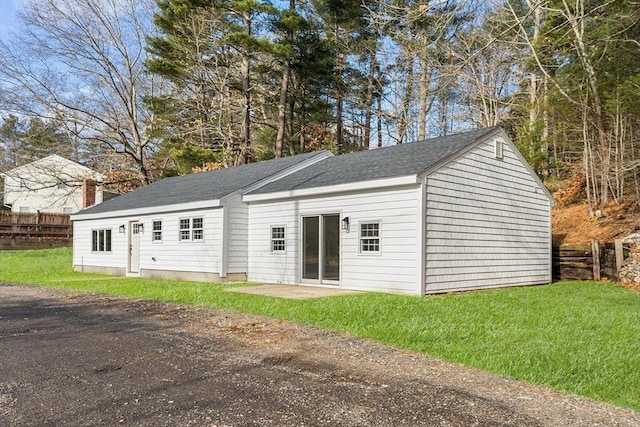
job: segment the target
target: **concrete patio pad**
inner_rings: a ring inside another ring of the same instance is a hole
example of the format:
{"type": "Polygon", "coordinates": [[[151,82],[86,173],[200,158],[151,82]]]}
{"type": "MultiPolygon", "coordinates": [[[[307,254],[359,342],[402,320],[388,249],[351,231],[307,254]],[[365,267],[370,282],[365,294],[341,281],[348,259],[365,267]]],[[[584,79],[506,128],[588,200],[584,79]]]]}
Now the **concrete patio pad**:
{"type": "Polygon", "coordinates": [[[338,288],[318,287],[314,286],[296,285],[270,284],[263,284],[261,285],[226,289],[229,292],[234,292],[274,297],[294,299],[302,299],[326,297],[353,293],[357,293],[358,291],[345,290],[338,288]]]}

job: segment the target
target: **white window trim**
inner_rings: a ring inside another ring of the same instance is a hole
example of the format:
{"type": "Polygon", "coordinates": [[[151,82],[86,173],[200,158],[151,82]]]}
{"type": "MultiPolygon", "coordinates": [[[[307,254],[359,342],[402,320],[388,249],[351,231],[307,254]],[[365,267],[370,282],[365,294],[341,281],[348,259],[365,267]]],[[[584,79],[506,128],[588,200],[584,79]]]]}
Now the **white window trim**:
{"type": "Polygon", "coordinates": [[[113,251],[113,233],[112,228],[103,228],[99,229],[91,229],[91,253],[98,254],[111,254],[113,251]],[[110,232],[110,250],[99,250],[99,237],[101,232],[106,234],[106,230],[110,232]],[[94,232],[96,232],[97,241],[96,244],[97,249],[95,251],[93,243],[94,243],[93,236],[94,232]]]}
{"type": "Polygon", "coordinates": [[[179,218],[178,221],[178,241],[181,242],[190,242],[191,240],[191,218],[179,218]],[[182,226],[182,222],[184,221],[188,221],[189,226],[188,227],[183,229],[182,226]],[[183,230],[184,231],[188,231],[188,237],[183,239],[182,234],[183,230]]]}
{"type": "Polygon", "coordinates": [[[195,217],[191,218],[191,240],[195,242],[199,242],[204,241],[204,217],[202,216],[198,216],[200,217],[195,217]],[[200,229],[202,237],[198,239],[194,238],[194,232],[200,229]],[[197,228],[194,227],[194,221],[197,219],[201,220],[201,227],[197,228]]]}
{"type": "Polygon", "coordinates": [[[287,243],[286,238],[287,234],[286,225],[273,225],[269,227],[269,252],[273,254],[286,254],[287,248],[287,243]],[[273,230],[276,228],[281,228],[283,231],[283,238],[273,238],[273,230]],[[274,241],[282,241],[283,245],[284,245],[284,249],[280,250],[274,250],[274,241]]]}
{"type": "Polygon", "coordinates": [[[152,219],[151,224],[151,236],[152,244],[159,244],[163,243],[164,232],[163,227],[163,220],[159,219],[152,219]],[[156,221],[160,223],[160,230],[155,230],[155,225],[156,221]],[[160,239],[158,240],[155,239],[155,235],[158,231],[160,234],[160,239]]]}
{"type": "Polygon", "coordinates": [[[178,219],[178,243],[187,242],[191,242],[200,243],[205,241],[204,232],[205,234],[204,216],[197,216],[193,217],[182,217],[178,219]],[[194,229],[193,225],[195,219],[202,219],[202,228],[198,228],[194,229]],[[194,231],[201,230],[202,232],[202,238],[198,239],[194,239],[194,231]],[[181,221],[189,221],[189,228],[181,228],[181,221]],[[182,231],[189,231],[189,238],[182,238],[182,231]]]}
{"type": "Polygon", "coordinates": [[[381,220],[363,220],[358,222],[358,226],[357,230],[358,234],[358,254],[364,256],[377,256],[381,255],[381,220]],[[378,224],[378,235],[375,237],[365,236],[364,238],[362,235],[362,225],[369,225],[372,224],[378,224]],[[364,239],[377,239],[378,243],[378,251],[364,251],[362,244],[364,239]]]}

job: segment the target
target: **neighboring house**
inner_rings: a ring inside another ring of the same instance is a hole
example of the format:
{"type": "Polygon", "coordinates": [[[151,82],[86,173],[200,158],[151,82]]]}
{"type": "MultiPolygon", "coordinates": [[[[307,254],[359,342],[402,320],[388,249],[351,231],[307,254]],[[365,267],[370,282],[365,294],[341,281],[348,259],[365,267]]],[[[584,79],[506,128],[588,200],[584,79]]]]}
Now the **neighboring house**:
{"type": "Polygon", "coordinates": [[[169,178],[72,215],[74,226],[74,267],[78,270],[127,275],[215,281],[244,280],[259,282],[337,286],[347,289],[386,291],[419,294],[490,287],[549,283],[551,279],[551,215],[552,197],[500,127],[494,127],[414,143],[336,156],[328,152],[317,152],[204,173],[169,178]]]}
{"type": "Polygon", "coordinates": [[[42,212],[72,214],[86,207],[102,202],[102,191],[100,186],[95,184],[103,180],[102,175],[82,165],[57,155],[51,155],[25,165],[10,170],[2,174],[4,182],[4,206],[10,207],[13,212],[30,213],[42,212]]]}

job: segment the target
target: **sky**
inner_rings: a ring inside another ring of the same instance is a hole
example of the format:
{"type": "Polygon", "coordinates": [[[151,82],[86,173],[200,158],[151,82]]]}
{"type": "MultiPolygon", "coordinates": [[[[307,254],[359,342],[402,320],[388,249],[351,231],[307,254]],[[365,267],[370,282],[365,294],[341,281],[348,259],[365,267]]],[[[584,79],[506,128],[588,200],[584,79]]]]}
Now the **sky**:
{"type": "Polygon", "coordinates": [[[0,38],[5,39],[5,38],[12,28],[17,22],[16,10],[18,6],[24,0],[0,0],[0,38]]]}

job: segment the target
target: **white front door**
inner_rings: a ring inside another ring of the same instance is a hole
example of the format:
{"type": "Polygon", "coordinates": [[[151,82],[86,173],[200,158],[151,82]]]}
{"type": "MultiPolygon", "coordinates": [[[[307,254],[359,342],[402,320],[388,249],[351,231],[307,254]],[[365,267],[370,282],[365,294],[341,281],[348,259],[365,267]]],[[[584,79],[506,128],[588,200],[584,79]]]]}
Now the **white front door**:
{"type": "Polygon", "coordinates": [[[129,245],[129,273],[139,273],[139,241],[140,223],[136,222],[130,222],[129,245]]]}

